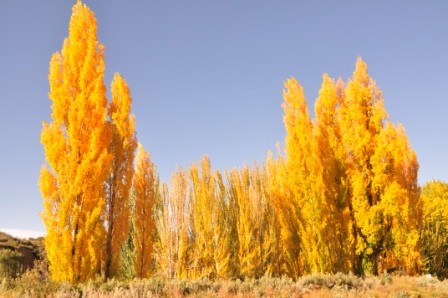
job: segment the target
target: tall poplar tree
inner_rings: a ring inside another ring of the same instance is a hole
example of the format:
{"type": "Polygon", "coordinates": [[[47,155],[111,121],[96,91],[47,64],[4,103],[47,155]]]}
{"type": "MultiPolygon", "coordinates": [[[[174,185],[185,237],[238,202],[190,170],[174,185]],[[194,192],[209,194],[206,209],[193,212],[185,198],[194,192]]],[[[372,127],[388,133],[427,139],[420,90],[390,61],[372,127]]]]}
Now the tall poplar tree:
{"type": "Polygon", "coordinates": [[[258,209],[260,201],[254,201],[255,194],[251,188],[252,183],[251,180],[249,167],[245,167],[239,170],[234,169],[227,173],[228,195],[235,203],[235,208],[232,210],[236,219],[237,244],[238,264],[238,268],[241,275],[249,277],[257,277],[262,269],[261,266],[261,243],[259,243],[263,227],[260,223],[263,218],[262,210],[258,209]]]}
{"type": "MultiPolygon", "coordinates": [[[[285,145],[286,149],[286,186],[289,191],[289,205],[297,211],[295,215],[300,242],[295,244],[300,247],[300,257],[303,273],[324,272],[331,272],[334,267],[336,257],[331,250],[336,239],[330,239],[334,233],[330,230],[334,228],[333,222],[335,210],[332,190],[325,191],[325,188],[330,187],[323,179],[324,172],[330,169],[326,163],[330,160],[321,160],[325,156],[319,150],[317,136],[325,134],[324,130],[320,129],[311,121],[302,88],[296,80],[290,79],[285,83],[284,102],[283,106],[285,113],[284,120],[286,131],[285,145]]],[[[321,90],[325,93],[330,90],[321,90]]]]}
{"type": "Polygon", "coordinates": [[[317,163],[314,169],[316,172],[314,183],[319,195],[321,196],[322,212],[320,220],[323,226],[321,231],[326,247],[326,252],[320,256],[326,260],[323,268],[325,272],[351,272],[354,255],[351,246],[352,241],[350,232],[352,224],[350,216],[347,194],[346,179],[346,170],[344,164],[342,138],[341,134],[339,108],[344,99],[343,83],[340,79],[336,84],[327,74],[324,74],[320,91],[315,103],[314,141],[317,154],[317,163]]]}
{"type": "Polygon", "coordinates": [[[415,273],[421,268],[421,257],[419,247],[419,232],[422,222],[422,204],[417,183],[418,161],[414,152],[401,125],[396,126],[387,121],[378,138],[378,142],[376,150],[371,160],[374,176],[372,183],[373,191],[381,195],[381,200],[377,207],[382,210],[384,218],[391,222],[391,232],[386,235],[378,263],[378,271],[393,267],[399,267],[409,273],[415,273]]]}
{"type": "Polygon", "coordinates": [[[187,172],[182,169],[178,169],[171,177],[169,188],[164,184],[162,185],[161,196],[156,211],[156,216],[157,240],[154,247],[155,259],[161,275],[166,278],[177,278],[181,279],[190,278],[190,256],[191,240],[188,236],[188,232],[191,227],[191,192],[187,172]]]}
{"type": "Polygon", "coordinates": [[[45,244],[51,275],[53,280],[77,283],[88,279],[99,273],[100,269],[102,247],[105,232],[101,216],[105,205],[105,194],[104,183],[110,170],[111,158],[109,150],[111,134],[107,121],[107,108],[106,91],[104,83],[104,46],[97,41],[97,23],[93,12],[79,0],[73,7],[68,36],[64,41],[62,51],[54,54],[51,59],[49,76],[50,88],[49,96],[52,103],[52,122],[43,124],[41,138],[47,163],[42,169],[39,182],[44,204],[44,209],[41,215],[47,230],[45,244]]]}
{"type": "Polygon", "coordinates": [[[156,176],[155,168],[147,152],[141,144],[139,144],[136,158],[135,173],[133,177],[132,186],[134,199],[133,206],[132,222],[133,228],[133,241],[136,252],[136,259],[135,263],[136,269],[136,277],[141,278],[147,278],[150,273],[152,265],[153,239],[153,235],[155,226],[154,209],[156,201],[158,180],[156,176]]]}
{"type": "Polygon", "coordinates": [[[295,219],[286,215],[292,213],[285,199],[285,187],[284,178],[286,174],[284,157],[279,155],[275,158],[270,151],[263,166],[265,175],[265,185],[268,208],[267,217],[269,224],[268,236],[265,240],[265,244],[269,256],[266,262],[266,273],[271,276],[284,276],[289,275],[294,276],[293,272],[299,272],[300,266],[298,251],[297,246],[292,246],[293,250],[292,253],[287,250],[291,247],[290,243],[285,243],[283,239],[289,239],[292,243],[295,238],[289,236],[292,232],[296,231],[295,226],[295,219]]]}
{"type": "Polygon", "coordinates": [[[196,277],[208,277],[212,278],[217,276],[214,256],[215,250],[214,232],[215,226],[218,223],[216,209],[217,205],[216,194],[216,183],[214,175],[212,171],[210,161],[208,157],[204,156],[201,161],[201,165],[200,170],[195,163],[190,168],[190,176],[193,190],[192,213],[192,229],[194,242],[192,260],[192,268],[196,277]]]}
{"type": "Polygon", "coordinates": [[[266,168],[261,168],[256,165],[251,168],[246,166],[241,169],[234,169],[227,173],[227,179],[228,197],[229,201],[234,202],[235,207],[230,210],[232,214],[226,216],[235,216],[235,227],[237,239],[236,244],[238,267],[240,275],[253,278],[259,278],[266,274],[273,274],[276,258],[278,235],[275,224],[276,218],[273,213],[269,198],[267,181],[266,168]]]}
{"type": "Polygon", "coordinates": [[[352,231],[355,242],[355,253],[357,257],[353,267],[355,272],[360,273],[369,272],[377,274],[382,259],[387,259],[391,256],[401,266],[408,271],[415,271],[419,265],[418,230],[421,220],[421,206],[418,194],[417,183],[417,177],[418,165],[415,153],[410,146],[403,129],[392,125],[387,119],[387,114],[384,107],[382,94],[367,72],[367,65],[359,58],[352,78],[347,85],[344,100],[340,108],[341,118],[340,122],[348,187],[349,204],[353,225],[352,231]]]}
{"type": "Polygon", "coordinates": [[[111,171],[106,183],[107,193],[106,198],[105,215],[107,235],[106,234],[105,277],[107,278],[118,273],[120,269],[120,252],[123,242],[128,238],[129,230],[129,217],[130,213],[129,196],[129,191],[131,186],[134,169],[133,165],[135,152],[137,145],[135,126],[135,118],[130,113],[132,101],[129,88],[124,78],[117,73],[114,77],[111,87],[112,100],[109,106],[109,117],[111,122],[112,138],[110,147],[113,157],[111,171]]]}
{"type": "MultiPolygon", "coordinates": [[[[284,110],[284,123],[286,131],[285,148],[286,153],[285,170],[287,174],[283,175],[286,191],[283,202],[279,206],[283,205],[279,210],[281,213],[281,222],[284,226],[282,236],[286,247],[288,262],[292,264],[299,262],[300,266],[291,266],[295,271],[288,273],[296,278],[304,272],[303,256],[307,249],[313,249],[307,243],[317,237],[315,229],[307,229],[303,211],[305,205],[311,207],[316,206],[312,202],[315,198],[310,187],[310,177],[313,159],[312,144],[312,123],[309,116],[303,89],[301,85],[296,80],[291,78],[285,82],[285,89],[283,93],[284,101],[282,106],[284,110]],[[310,238],[304,232],[311,232],[310,238]]],[[[317,214],[313,208],[307,210],[307,217],[314,220],[317,219],[317,214]]]]}

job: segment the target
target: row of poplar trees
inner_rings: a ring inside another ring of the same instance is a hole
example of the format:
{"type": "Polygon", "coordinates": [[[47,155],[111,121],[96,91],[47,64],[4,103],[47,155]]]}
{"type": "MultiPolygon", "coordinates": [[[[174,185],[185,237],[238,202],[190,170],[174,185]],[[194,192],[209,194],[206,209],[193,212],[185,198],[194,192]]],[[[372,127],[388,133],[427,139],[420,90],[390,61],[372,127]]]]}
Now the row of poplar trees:
{"type": "Polygon", "coordinates": [[[129,88],[124,78],[116,73],[111,84],[111,101],[106,100],[106,88],[104,82],[104,46],[97,41],[97,26],[94,13],[79,0],[74,6],[69,27],[69,35],[63,43],[62,51],[54,54],[51,59],[49,76],[50,88],[49,96],[52,103],[52,123],[44,123],[41,136],[47,163],[42,167],[39,184],[44,201],[44,209],[41,215],[47,230],[45,245],[52,278],[58,281],[83,282],[101,272],[107,278],[116,275],[120,267],[120,251],[124,241],[128,239],[131,225],[133,229],[132,239],[136,251],[135,260],[138,276],[143,277],[150,260],[150,239],[153,231],[152,210],[154,203],[153,187],[155,178],[153,166],[143,146],[137,144],[134,116],[130,114],[132,100],[129,88]],[[133,201],[129,202],[131,186],[133,201]],[[138,154],[134,157],[138,145],[138,154]]]}
{"type": "Polygon", "coordinates": [[[269,154],[264,164],[221,172],[213,169],[207,156],[187,169],[178,169],[173,175],[169,184],[160,183],[154,166],[144,148],[137,144],[134,116],[130,114],[132,99],[125,80],[117,73],[111,85],[111,100],[107,101],[104,80],[104,46],[97,41],[97,26],[94,13],[79,0],[74,6],[69,28],[69,35],[63,43],[62,51],[53,55],[50,64],[50,98],[52,102],[52,121],[43,125],[41,137],[47,163],[42,168],[39,182],[44,204],[42,217],[47,230],[45,245],[52,279],[58,281],[83,282],[99,275],[108,278],[123,276],[125,270],[140,278],[154,275],[169,278],[224,278],[272,276],[286,276],[294,278],[313,272],[331,272],[376,273],[391,268],[400,268],[410,273],[418,272],[422,264],[419,243],[419,230],[422,224],[422,209],[417,182],[418,162],[402,126],[391,124],[384,108],[382,94],[368,74],[366,64],[359,58],[352,78],[345,83],[341,80],[335,82],[325,74],[315,106],[315,119],[310,119],[302,87],[294,78],[285,82],[283,110],[286,131],[285,150],[279,149],[278,155],[269,154]]]}
{"type": "Polygon", "coordinates": [[[222,172],[212,170],[208,158],[204,157],[199,165],[193,164],[188,171],[180,169],[173,176],[169,187],[164,186],[161,191],[161,203],[155,211],[157,233],[154,254],[156,272],[166,277],[187,278],[213,277],[224,278],[238,277],[285,276],[294,278],[316,272],[352,272],[360,275],[398,269],[411,273],[419,272],[422,266],[419,242],[419,234],[422,221],[422,209],[417,182],[418,162],[402,126],[394,126],[387,118],[381,93],[367,73],[366,64],[359,58],[353,77],[345,84],[340,80],[335,82],[324,74],[320,92],[315,104],[315,120],[310,119],[302,88],[294,78],[285,82],[283,110],[286,131],[285,152],[279,152],[278,156],[269,155],[263,164],[222,172]]]}

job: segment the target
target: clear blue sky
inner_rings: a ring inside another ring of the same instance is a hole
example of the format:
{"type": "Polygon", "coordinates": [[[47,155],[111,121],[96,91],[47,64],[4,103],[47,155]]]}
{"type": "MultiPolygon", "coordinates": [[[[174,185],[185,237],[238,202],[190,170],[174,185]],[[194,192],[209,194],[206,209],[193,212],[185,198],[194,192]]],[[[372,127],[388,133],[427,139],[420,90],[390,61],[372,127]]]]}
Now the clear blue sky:
{"type": "MultiPolygon", "coordinates": [[[[403,124],[420,161],[420,185],[433,178],[448,181],[448,23],[448,1],[273,1],[269,0],[183,1],[84,1],[95,11],[99,26],[99,38],[106,48],[106,83],[109,87],[114,72],[118,71],[126,77],[134,97],[133,111],[136,116],[139,141],[147,148],[158,167],[162,179],[167,181],[177,166],[187,167],[207,153],[216,169],[227,169],[263,160],[268,150],[275,150],[275,144],[284,140],[281,105],[283,82],[291,76],[296,77],[304,87],[309,105],[313,106],[324,72],[347,79],[353,71],[357,56],[361,56],[368,64],[370,73],[384,93],[386,107],[393,122],[403,124]]],[[[7,0],[0,4],[0,166],[0,228],[45,230],[39,216],[42,204],[37,182],[44,155],[39,139],[42,120],[50,121],[50,102],[48,98],[48,65],[52,53],[61,49],[63,39],[67,36],[69,18],[74,0],[19,1],[7,0]]]]}

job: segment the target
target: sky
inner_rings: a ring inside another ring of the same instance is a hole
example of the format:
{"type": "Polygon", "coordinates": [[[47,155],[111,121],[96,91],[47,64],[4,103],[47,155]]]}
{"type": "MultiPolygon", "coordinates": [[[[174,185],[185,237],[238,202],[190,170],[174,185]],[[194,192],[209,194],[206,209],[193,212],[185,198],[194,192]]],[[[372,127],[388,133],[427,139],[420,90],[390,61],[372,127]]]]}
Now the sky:
{"type": "MultiPolygon", "coordinates": [[[[128,1],[108,0],[84,0],[97,16],[99,41],[106,47],[106,86],[110,85],[114,73],[119,72],[125,77],[131,89],[133,100],[132,110],[136,117],[138,139],[149,152],[163,182],[168,180],[177,167],[187,168],[206,154],[210,157],[213,167],[222,170],[263,162],[269,150],[276,151],[276,144],[284,142],[283,112],[281,108],[283,83],[293,76],[303,85],[311,113],[320,86],[323,73],[348,80],[360,55],[367,64],[370,74],[384,94],[385,106],[393,122],[403,124],[420,163],[419,184],[435,179],[448,181],[448,116],[448,1],[319,1],[215,0],[165,1],[143,0],[128,1]]],[[[68,34],[68,25],[73,1],[48,0],[43,1],[4,0],[0,7],[0,228],[45,231],[39,213],[42,209],[42,200],[37,184],[40,170],[45,161],[40,135],[42,121],[50,121],[50,102],[48,98],[48,67],[51,55],[61,49],[63,40],[68,34]]]]}

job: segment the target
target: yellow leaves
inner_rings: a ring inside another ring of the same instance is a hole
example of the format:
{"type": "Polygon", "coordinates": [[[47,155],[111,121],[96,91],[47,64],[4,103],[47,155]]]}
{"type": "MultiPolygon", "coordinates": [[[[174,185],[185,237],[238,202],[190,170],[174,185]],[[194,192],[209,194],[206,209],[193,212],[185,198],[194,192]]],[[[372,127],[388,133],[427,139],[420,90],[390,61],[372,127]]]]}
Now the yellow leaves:
{"type": "Polygon", "coordinates": [[[368,74],[366,64],[359,58],[353,76],[344,90],[342,80],[335,84],[327,75],[323,75],[323,81],[315,107],[316,121],[310,122],[302,89],[295,79],[288,80],[285,85],[283,108],[285,112],[284,121],[286,129],[286,199],[289,210],[276,203],[281,220],[285,244],[287,235],[299,234],[301,251],[300,256],[308,272],[353,270],[359,273],[363,271],[363,262],[368,262],[373,273],[377,272],[379,255],[384,252],[391,241],[395,241],[395,257],[402,263],[410,263],[400,251],[418,251],[417,243],[403,235],[416,233],[420,220],[420,208],[416,184],[418,166],[415,154],[409,144],[403,129],[386,122],[387,114],[383,105],[382,94],[368,74]],[[286,218],[294,216],[295,224],[288,224],[286,218]]]}
{"type": "Polygon", "coordinates": [[[366,87],[369,85],[370,81],[370,77],[368,76],[367,69],[367,65],[359,56],[356,63],[356,65],[355,70],[353,76],[354,80],[360,84],[362,85],[360,86],[366,87]]]}
{"type": "Polygon", "coordinates": [[[111,139],[110,150],[113,156],[111,169],[106,184],[107,191],[106,196],[105,222],[107,231],[106,244],[106,267],[105,272],[106,278],[117,274],[120,267],[120,256],[121,246],[128,237],[129,231],[129,210],[130,206],[128,197],[134,171],[133,167],[134,157],[134,153],[137,146],[135,127],[135,120],[134,116],[130,114],[132,101],[130,90],[124,78],[116,73],[111,85],[112,100],[109,106],[108,112],[110,120],[109,127],[111,131],[111,139]]]}
{"type": "Polygon", "coordinates": [[[245,166],[241,169],[234,169],[226,173],[228,186],[229,190],[228,199],[235,203],[235,209],[228,210],[234,213],[236,229],[236,235],[238,240],[237,253],[237,257],[240,273],[246,276],[255,278],[260,277],[268,270],[272,273],[279,274],[279,272],[274,272],[274,267],[278,266],[276,252],[277,248],[275,243],[279,237],[280,231],[274,227],[277,220],[273,210],[273,202],[269,200],[269,179],[266,171],[267,167],[261,168],[255,166],[251,168],[245,166]],[[270,269],[267,264],[272,262],[270,269]]]}
{"type": "Polygon", "coordinates": [[[334,114],[339,104],[341,103],[342,99],[338,96],[336,86],[333,80],[325,73],[323,76],[321,87],[319,92],[319,96],[316,100],[315,107],[316,121],[328,130],[334,128],[330,125],[337,125],[337,119],[334,114]]]}
{"type": "Polygon", "coordinates": [[[214,226],[219,224],[218,214],[220,201],[221,197],[218,195],[219,191],[215,174],[216,173],[212,173],[209,157],[204,156],[201,161],[201,166],[200,170],[195,163],[190,168],[190,175],[192,183],[192,189],[193,193],[192,202],[192,224],[195,238],[192,259],[195,277],[214,277],[217,275],[214,256],[215,251],[217,248],[217,240],[214,236],[214,226]]]}
{"type": "Polygon", "coordinates": [[[109,172],[111,158],[109,148],[111,135],[107,122],[106,95],[103,81],[104,73],[103,49],[96,39],[96,21],[93,13],[79,1],[74,7],[69,30],[69,37],[64,41],[61,53],[54,54],[50,62],[49,80],[50,84],[49,96],[52,101],[52,122],[43,124],[41,138],[49,168],[41,172],[40,185],[44,201],[42,216],[46,225],[48,236],[45,243],[53,279],[75,283],[88,279],[99,273],[99,268],[103,235],[102,214],[104,207],[104,182],[109,172]]]}
{"type": "Polygon", "coordinates": [[[125,136],[132,135],[135,130],[135,120],[133,116],[129,116],[132,102],[132,99],[130,95],[130,91],[126,81],[119,73],[115,73],[111,86],[112,97],[112,101],[109,109],[109,113],[112,120],[115,124],[119,135],[125,136]]]}
{"type": "Polygon", "coordinates": [[[159,202],[157,203],[156,216],[157,239],[154,250],[154,257],[156,261],[156,265],[159,269],[159,274],[167,278],[188,278],[190,264],[189,255],[191,242],[188,236],[188,231],[191,227],[191,213],[190,186],[187,173],[184,169],[179,169],[171,176],[170,186],[162,185],[161,197],[159,202]]]}
{"type": "MultiPolygon", "coordinates": [[[[366,263],[375,274],[378,268],[387,268],[388,264],[397,264],[409,271],[419,262],[418,232],[421,222],[421,206],[417,185],[418,162],[403,129],[388,122],[381,92],[367,72],[367,65],[359,58],[352,77],[345,86],[342,80],[334,81],[327,75],[323,76],[321,89],[315,105],[315,121],[310,119],[303,89],[295,79],[286,80],[283,95],[284,123],[286,131],[285,154],[275,158],[269,155],[263,167],[246,167],[226,172],[224,176],[211,168],[210,160],[206,157],[186,171],[180,170],[174,174],[170,186],[159,187],[155,167],[145,149],[139,145],[134,169],[134,153],[137,147],[134,116],[130,115],[132,99],[126,80],[116,73],[111,85],[111,103],[107,103],[104,81],[104,47],[97,41],[97,24],[93,12],[79,0],[73,7],[68,36],[60,52],[53,55],[50,62],[49,77],[52,106],[52,122],[43,124],[41,138],[47,162],[41,171],[39,183],[44,202],[42,217],[47,228],[45,243],[53,280],[75,282],[86,281],[99,273],[103,265],[105,277],[116,275],[120,266],[120,249],[129,234],[129,216],[132,222],[137,277],[148,277],[156,263],[162,276],[182,278],[228,278],[237,276],[258,277],[267,274],[297,278],[304,273],[337,271],[363,273],[366,263]],[[131,202],[129,198],[132,183],[131,202]]],[[[425,218],[430,221],[432,214],[428,211],[437,207],[427,200],[425,218]]],[[[438,217],[448,217],[444,210],[438,217]]]]}
{"type": "Polygon", "coordinates": [[[156,201],[156,181],[154,165],[152,164],[148,153],[141,144],[139,144],[136,158],[135,173],[133,177],[132,183],[134,199],[134,208],[132,217],[134,234],[132,239],[136,250],[136,258],[135,262],[136,270],[136,277],[141,278],[145,278],[149,276],[151,268],[151,256],[153,248],[152,241],[152,237],[154,230],[154,208],[156,201]]]}
{"type": "Polygon", "coordinates": [[[446,243],[448,243],[448,183],[441,181],[434,180],[426,183],[421,190],[421,194],[423,205],[423,223],[420,232],[420,240],[422,248],[422,252],[425,258],[425,264],[429,273],[437,275],[440,278],[445,278],[448,276],[448,272],[446,262],[448,256],[446,248],[446,243]]]}

